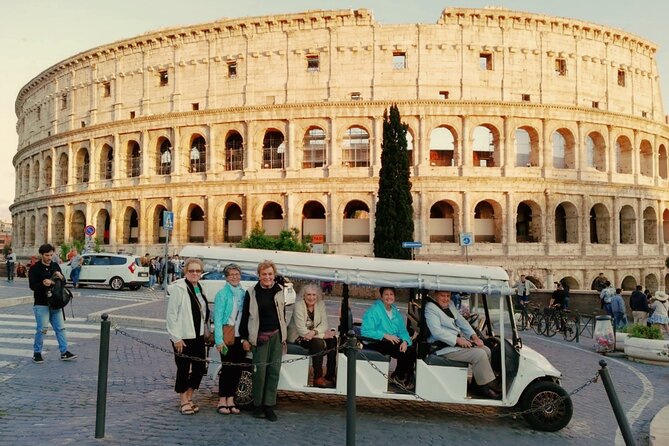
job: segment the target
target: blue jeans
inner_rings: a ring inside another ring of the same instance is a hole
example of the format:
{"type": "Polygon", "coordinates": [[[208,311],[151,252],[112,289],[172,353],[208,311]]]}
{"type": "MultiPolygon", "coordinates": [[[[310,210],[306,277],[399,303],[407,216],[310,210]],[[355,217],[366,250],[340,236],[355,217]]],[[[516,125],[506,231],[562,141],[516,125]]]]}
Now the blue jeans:
{"type": "Polygon", "coordinates": [[[51,309],[47,306],[39,305],[34,305],[33,310],[36,321],[36,329],[33,349],[35,353],[41,353],[43,345],[43,337],[47,334],[48,324],[50,323],[54,330],[59,346],[60,354],[64,353],[68,350],[62,309],[51,309]]]}
{"type": "Polygon", "coordinates": [[[14,262],[7,262],[6,266],[7,268],[7,273],[8,281],[13,281],[14,277],[14,262]]]}
{"type": "Polygon", "coordinates": [[[73,285],[77,285],[77,284],[79,280],[79,276],[81,271],[81,267],[77,267],[77,268],[72,269],[70,274],[70,278],[73,284],[73,285]]]}
{"type": "Polygon", "coordinates": [[[154,275],[149,275],[149,280],[148,287],[151,288],[155,285],[156,281],[156,276],[154,275]]]}

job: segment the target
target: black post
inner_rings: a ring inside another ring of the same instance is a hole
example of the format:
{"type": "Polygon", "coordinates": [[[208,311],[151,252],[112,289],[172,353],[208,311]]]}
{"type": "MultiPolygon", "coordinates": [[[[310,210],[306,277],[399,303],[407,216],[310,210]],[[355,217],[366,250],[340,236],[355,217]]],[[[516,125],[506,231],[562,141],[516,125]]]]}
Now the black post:
{"type": "Polygon", "coordinates": [[[581,320],[580,313],[577,312],[576,315],[576,342],[579,343],[580,341],[580,334],[581,320]]]}
{"type": "Polygon", "coordinates": [[[634,446],[635,444],[634,438],[627,419],[620,403],[607,367],[607,364],[605,360],[600,360],[598,364],[602,367],[599,372],[617,421],[622,433],[626,446],[634,446]]]}
{"type": "Polygon", "coordinates": [[[98,379],[96,415],[96,423],[95,438],[104,438],[105,429],[106,407],[107,383],[110,333],[110,322],[108,319],[108,314],[104,313],[102,316],[100,339],[98,379]]]}
{"type": "Polygon", "coordinates": [[[355,446],[356,419],[356,367],[357,345],[357,339],[353,330],[348,331],[346,351],[347,363],[347,406],[346,429],[346,446],[355,446]]]}

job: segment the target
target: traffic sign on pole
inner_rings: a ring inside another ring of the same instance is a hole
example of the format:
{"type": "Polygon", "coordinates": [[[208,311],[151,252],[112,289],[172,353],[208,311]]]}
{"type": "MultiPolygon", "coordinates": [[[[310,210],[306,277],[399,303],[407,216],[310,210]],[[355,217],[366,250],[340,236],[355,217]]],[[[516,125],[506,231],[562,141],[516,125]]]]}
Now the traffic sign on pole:
{"type": "Polygon", "coordinates": [[[463,246],[469,246],[474,244],[474,238],[473,233],[469,232],[462,232],[464,233],[460,233],[460,245],[463,246]]]}
{"type": "Polygon", "coordinates": [[[402,248],[409,248],[411,249],[420,248],[422,247],[422,243],[418,241],[404,241],[406,242],[402,242],[402,248]]]}
{"type": "Polygon", "coordinates": [[[163,228],[166,230],[173,230],[174,226],[174,216],[172,211],[164,211],[163,214],[163,228]]]}
{"type": "Polygon", "coordinates": [[[85,235],[90,237],[94,235],[96,231],[95,227],[92,225],[86,225],[84,229],[85,235]]]}

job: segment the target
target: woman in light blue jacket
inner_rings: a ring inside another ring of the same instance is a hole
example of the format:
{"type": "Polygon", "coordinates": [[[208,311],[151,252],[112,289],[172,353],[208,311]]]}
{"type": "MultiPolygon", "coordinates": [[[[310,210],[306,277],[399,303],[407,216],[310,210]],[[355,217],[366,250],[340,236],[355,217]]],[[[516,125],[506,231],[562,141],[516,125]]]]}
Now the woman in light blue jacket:
{"type": "Polygon", "coordinates": [[[380,298],[364,314],[362,320],[361,333],[363,337],[369,338],[378,341],[369,343],[367,347],[393,357],[397,359],[397,366],[391,377],[392,381],[409,389],[414,388],[413,375],[413,370],[416,360],[416,353],[414,348],[403,317],[395,305],[395,289],[390,287],[380,287],[380,298]]]}
{"type": "Polygon", "coordinates": [[[223,363],[219,377],[219,400],[217,410],[219,414],[240,414],[239,409],[235,406],[234,397],[241,377],[242,367],[238,365],[226,365],[225,363],[240,364],[244,362],[245,356],[239,333],[239,329],[246,291],[241,287],[241,270],[237,265],[231,264],[225,267],[224,272],[227,281],[225,285],[215,296],[214,319],[214,338],[216,349],[220,352],[223,363]],[[233,345],[225,345],[223,335],[223,329],[225,325],[234,326],[235,336],[233,345]]]}

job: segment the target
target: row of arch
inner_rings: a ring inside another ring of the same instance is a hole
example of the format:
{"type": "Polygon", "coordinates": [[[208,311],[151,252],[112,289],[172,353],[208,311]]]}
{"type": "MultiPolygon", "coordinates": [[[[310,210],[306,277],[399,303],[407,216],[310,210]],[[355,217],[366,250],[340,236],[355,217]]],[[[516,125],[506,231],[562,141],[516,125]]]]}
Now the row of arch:
{"type": "MultiPolygon", "coordinates": [[[[141,175],[168,175],[174,172],[175,150],[169,138],[159,137],[148,158],[153,167],[144,166],[140,143],[135,140],[128,141],[121,153],[120,173],[114,174],[115,149],[109,144],[103,145],[96,158],[98,178],[92,178],[91,155],[89,147],[79,147],[73,155],[73,179],[69,179],[69,153],[60,153],[55,163],[56,177],[53,183],[53,163],[50,156],[46,156],[40,165],[40,159],[18,166],[20,183],[16,186],[19,194],[38,190],[47,187],[101,180],[110,180],[116,177],[137,177],[141,175]],[[42,170],[45,177],[41,181],[42,170]]],[[[605,138],[599,131],[591,131],[585,136],[582,147],[583,167],[608,173],[611,158],[615,159],[615,173],[626,174],[638,173],[644,176],[667,179],[668,167],[667,148],[660,143],[655,151],[649,139],[642,139],[637,150],[628,135],[622,134],[615,139],[613,154],[609,149],[605,138]]],[[[500,130],[490,124],[483,124],[472,129],[470,165],[481,167],[498,167],[505,164],[502,149],[500,130]]],[[[436,167],[461,165],[465,164],[460,146],[466,143],[459,139],[458,132],[452,125],[443,125],[432,129],[429,134],[429,164],[436,167]]],[[[370,131],[363,125],[353,125],[345,130],[339,141],[341,167],[368,167],[370,163],[370,131]]],[[[314,125],[306,130],[301,143],[301,169],[326,167],[330,162],[328,151],[332,149],[333,143],[323,128],[314,125]]],[[[579,160],[577,139],[569,128],[558,128],[550,136],[551,160],[543,159],[543,164],[558,169],[575,169],[579,160]]],[[[542,150],[539,132],[533,127],[525,125],[514,130],[513,139],[515,158],[514,167],[542,166],[542,150]]],[[[267,128],[263,136],[262,157],[258,164],[261,169],[281,169],[285,167],[286,157],[291,149],[282,131],[275,128],[267,128]]],[[[207,172],[211,167],[207,160],[210,145],[202,134],[192,133],[187,151],[181,154],[188,172],[207,172]]],[[[245,153],[248,149],[240,132],[231,130],[226,134],[223,153],[225,171],[234,171],[249,168],[245,163],[245,153]]],[[[407,135],[410,164],[415,165],[413,132],[410,128],[407,135]]]]}
{"type": "MultiPolygon", "coordinates": [[[[645,244],[669,243],[669,208],[662,212],[661,232],[658,232],[658,219],[655,208],[647,206],[639,216],[634,208],[626,203],[615,214],[604,203],[596,203],[590,207],[588,215],[581,215],[577,206],[569,201],[562,201],[551,211],[551,215],[543,215],[542,207],[534,200],[524,200],[516,205],[514,218],[508,215],[507,220],[515,221],[515,240],[508,240],[517,243],[578,243],[583,238],[591,244],[635,244],[641,241],[645,244]],[[580,234],[584,229],[588,234],[580,234]]],[[[460,232],[473,231],[476,243],[502,243],[506,232],[501,204],[495,200],[486,199],[477,202],[473,208],[473,228],[463,228],[464,220],[460,205],[452,200],[440,200],[432,204],[429,210],[428,233],[429,243],[455,243],[460,232]]],[[[121,212],[122,224],[115,240],[110,240],[111,216],[105,208],[92,218],[105,244],[131,244],[140,242],[140,231],[145,231],[145,242],[151,244],[164,243],[165,232],[162,227],[163,213],[168,209],[163,205],[157,205],[144,224],[140,224],[138,210],[129,205],[121,212]]],[[[215,224],[223,224],[220,240],[208,240],[205,212],[199,204],[190,204],[182,222],[187,229],[185,243],[237,242],[245,236],[243,220],[245,215],[241,203],[229,202],[225,206],[223,221],[215,224]]],[[[370,242],[373,232],[370,222],[370,204],[363,200],[350,200],[343,205],[341,236],[341,242],[370,242]]],[[[319,200],[306,201],[301,210],[300,230],[303,235],[328,234],[327,224],[328,212],[319,200]]],[[[56,211],[52,223],[52,241],[58,245],[68,239],[82,239],[87,219],[83,211],[77,210],[70,215],[69,234],[64,233],[64,212],[56,211]]],[[[268,200],[261,208],[260,223],[268,235],[277,235],[286,227],[286,212],[281,204],[268,200]]],[[[36,242],[37,222],[35,215],[27,216],[18,216],[17,233],[17,245],[31,246],[36,242]]],[[[42,240],[47,240],[48,217],[45,213],[40,220],[42,240]]]]}
{"type": "MultiPolygon", "coordinates": [[[[637,279],[633,274],[624,274],[619,282],[612,285],[620,288],[624,291],[634,291],[637,285],[641,285],[652,293],[660,289],[660,283],[657,275],[653,273],[649,273],[644,276],[643,275],[638,279],[643,279],[642,281],[637,279]]],[[[593,276],[587,279],[588,283],[582,283],[573,276],[564,276],[557,280],[567,286],[571,290],[587,290],[594,289],[595,281],[597,277],[596,272],[593,276]]],[[[534,285],[541,289],[550,288],[549,284],[544,283],[540,278],[527,274],[526,279],[531,281],[534,285]]],[[[666,274],[664,278],[665,287],[669,286],[669,274],[666,274]]]]}

